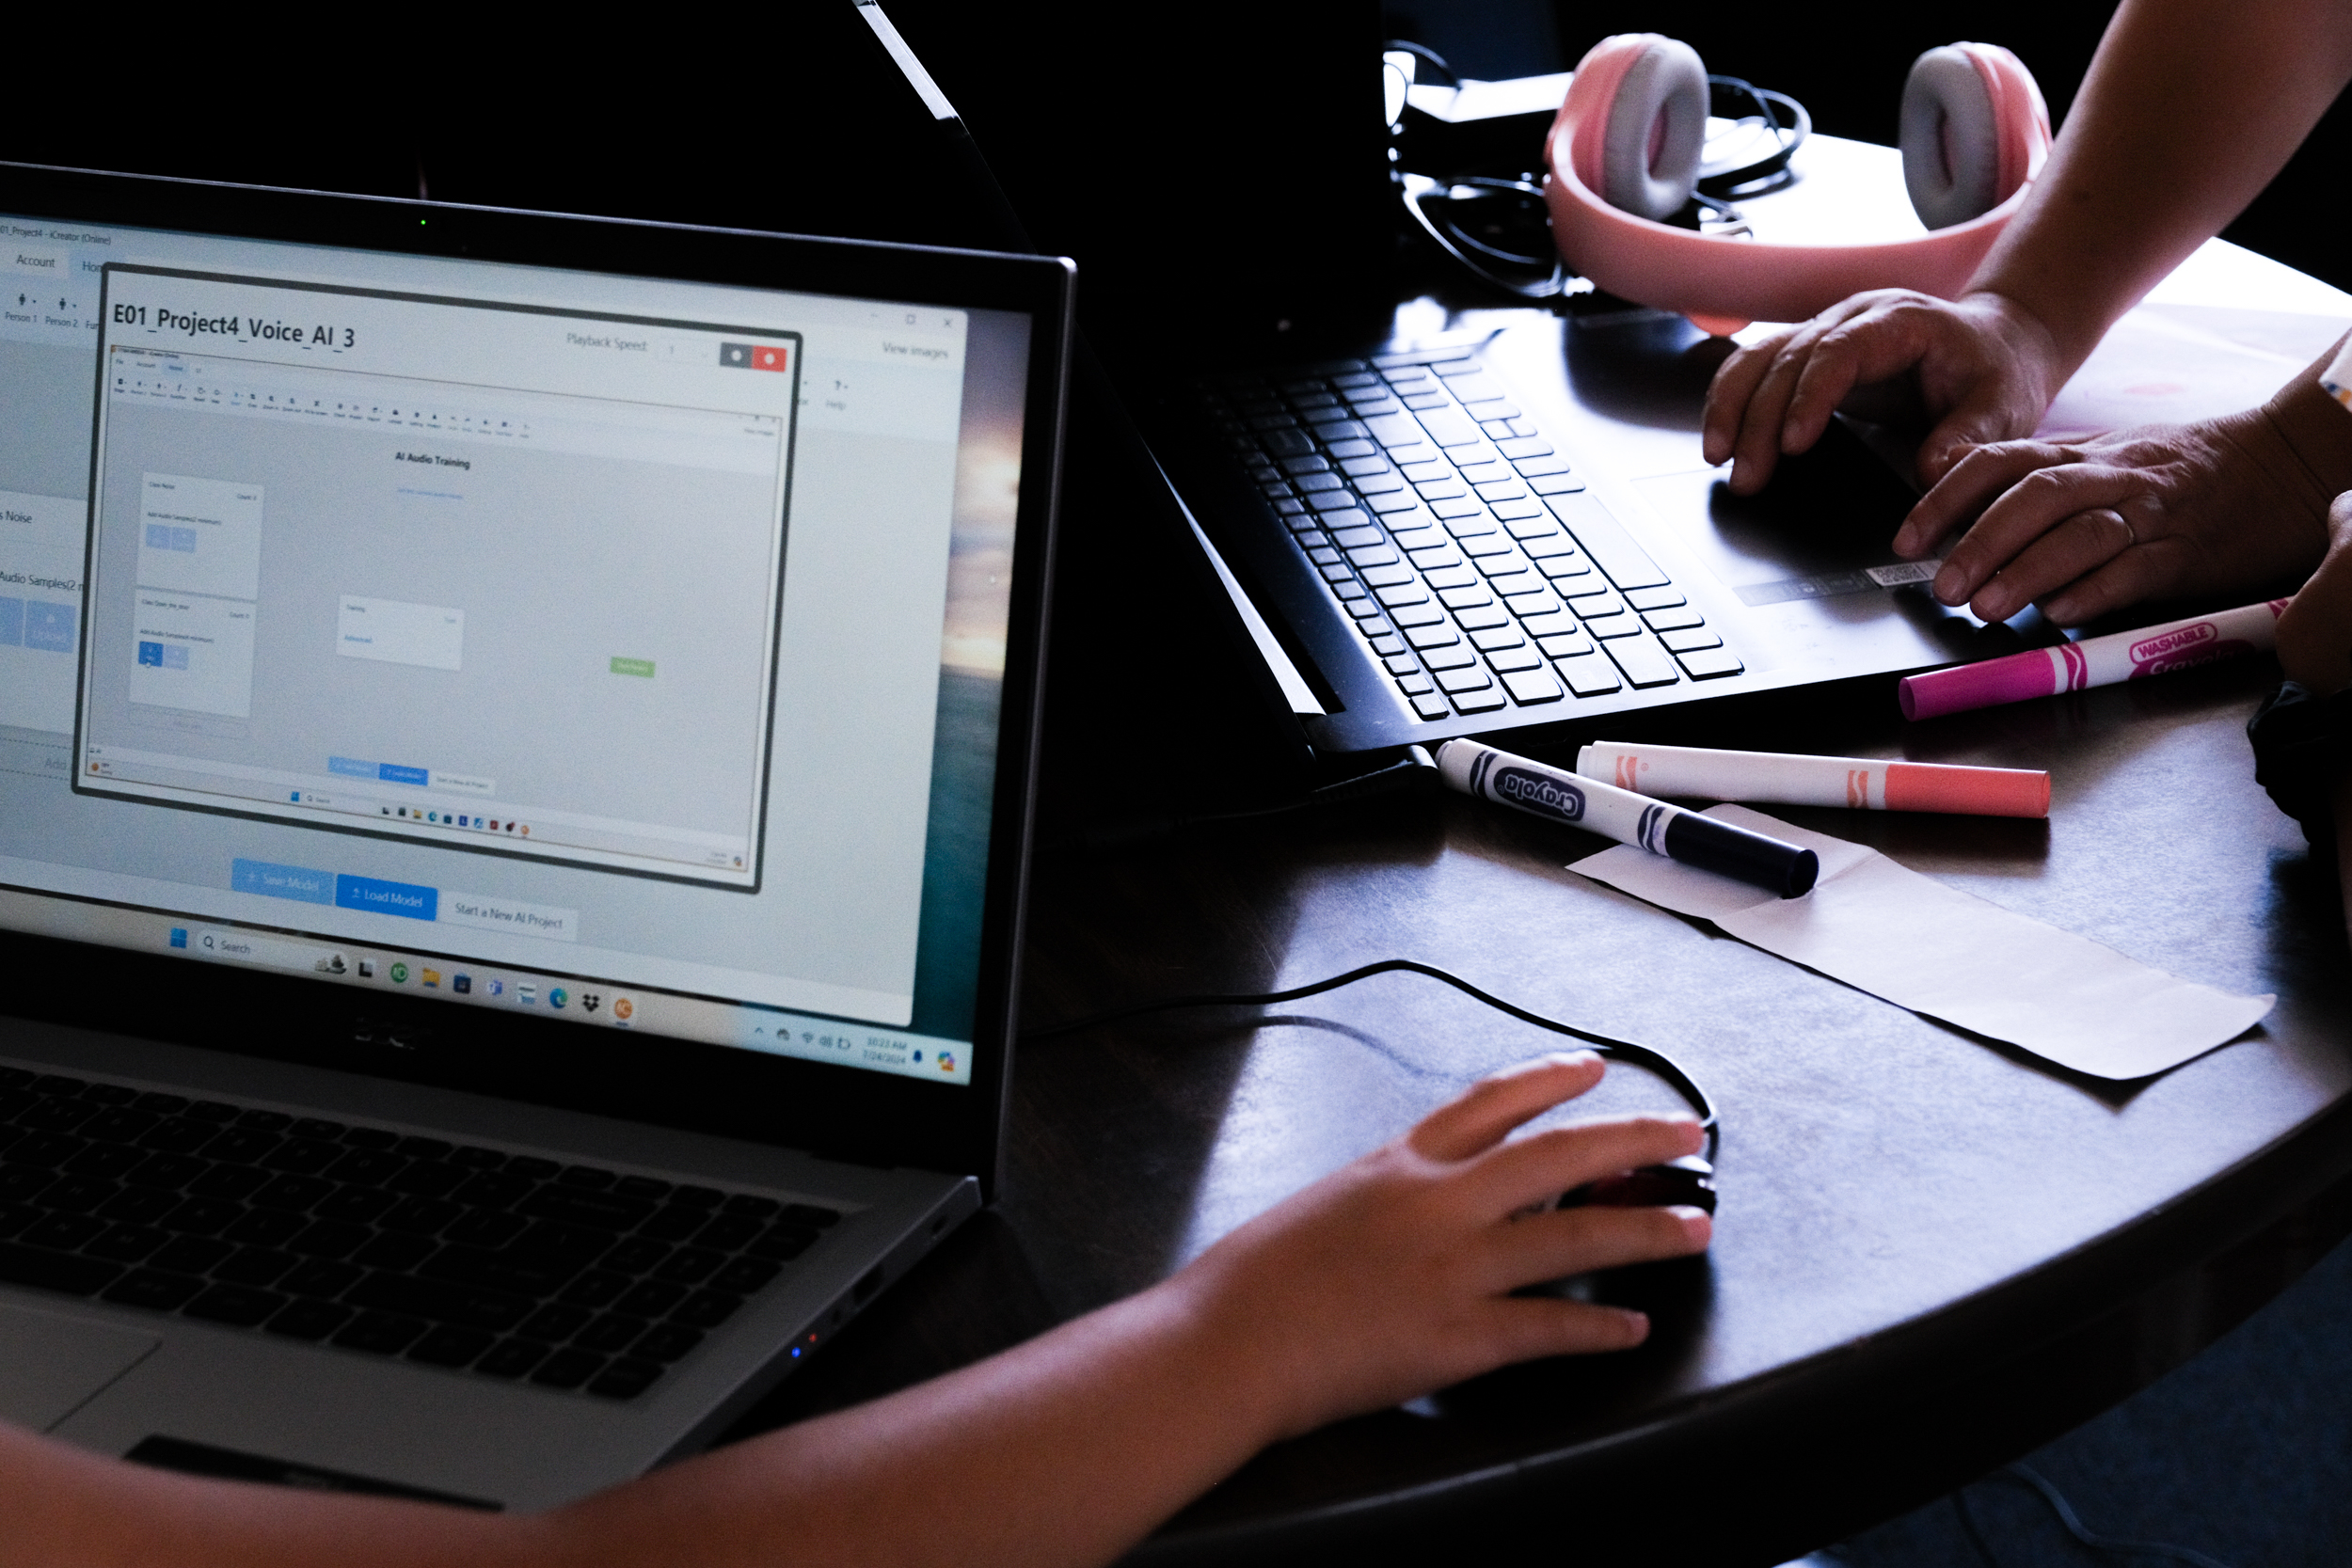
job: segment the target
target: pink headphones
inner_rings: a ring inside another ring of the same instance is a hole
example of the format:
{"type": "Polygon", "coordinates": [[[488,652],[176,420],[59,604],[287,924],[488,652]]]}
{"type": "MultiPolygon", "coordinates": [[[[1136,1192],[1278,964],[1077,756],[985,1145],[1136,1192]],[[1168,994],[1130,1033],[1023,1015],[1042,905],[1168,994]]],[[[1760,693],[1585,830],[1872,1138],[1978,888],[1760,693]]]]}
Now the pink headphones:
{"type": "Polygon", "coordinates": [[[1863,245],[1804,245],[1708,234],[1665,224],[1690,199],[1697,174],[1710,96],[1705,68],[1689,45],[1656,34],[1625,34],[1603,40],[1580,62],[1548,138],[1546,195],[1557,245],[1569,264],[1611,293],[1684,314],[1710,334],[1728,335],[1753,321],[1799,322],[1862,290],[1900,286],[1950,298],[1960,291],[2024,198],[2026,186],[2047,157],[2051,141],[2046,107],[2034,79],[2013,54],[1999,46],[1963,41],[1927,52],[1912,67],[1901,104],[1900,141],[1912,205],[1931,232],[1922,237],[1863,245]]]}

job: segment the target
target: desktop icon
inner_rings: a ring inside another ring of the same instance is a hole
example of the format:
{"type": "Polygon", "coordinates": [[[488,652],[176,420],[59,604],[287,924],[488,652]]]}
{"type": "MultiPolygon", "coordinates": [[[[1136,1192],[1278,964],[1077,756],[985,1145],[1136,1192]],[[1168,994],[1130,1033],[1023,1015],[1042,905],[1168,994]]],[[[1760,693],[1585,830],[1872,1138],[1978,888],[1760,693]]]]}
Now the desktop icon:
{"type": "Polygon", "coordinates": [[[357,961],[358,974],[361,978],[373,978],[375,974],[375,960],[363,958],[357,961]]]}
{"type": "Polygon", "coordinates": [[[583,1010],[590,1014],[596,1013],[601,1004],[601,996],[595,992],[582,992],[580,999],[583,1010]]]}
{"type": "Polygon", "coordinates": [[[395,962],[390,965],[389,972],[389,978],[395,983],[405,983],[409,977],[409,970],[405,962],[395,962]]]}
{"type": "Polygon", "coordinates": [[[188,943],[187,940],[188,934],[185,927],[172,927],[169,933],[169,946],[176,949],[185,949],[188,943]]]}
{"type": "Polygon", "coordinates": [[[564,988],[557,987],[549,989],[548,1001],[550,1007],[560,1009],[565,1006],[568,999],[568,993],[564,988]]]}
{"type": "Polygon", "coordinates": [[[953,1053],[943,1051],[937,1053],[937,1066],[942,1072],[954,1072],[956,1065],[956,1059],[953,1053]]]}
{"type": "Polygon", "coordinates": [[[441,976],[439,972],[430,967],[422,968],[421,979],[423,986],[434,989],[438,989],[441,976]]]}
{"type": "Polygon", "coordinates": [[[461,973],[453,975],[452,981],[452,990],[455,994],[469,994],[472,987],[471,976],[461,973]]]}
{"type": "Polygon", "coordinates": [[[533,1005],[536,1000],[536,985],[529,982],[520,982],[516,988],[518,1004],[524,1006],[533,1005]]]}
{"type": "Polygon", "coordinates": [[[616,1022],[627,1022],[633,1017],[634,1006],[630,998],[624,996],[615,998],[612,1008],[612,1016],[616,1022]]]}
{"type": "Polygon", "coordinates": [[[502,995],[504,991],[504,982],[501,978],[492,977],[485,982],[485,993],[493,998],[502,995]]]}

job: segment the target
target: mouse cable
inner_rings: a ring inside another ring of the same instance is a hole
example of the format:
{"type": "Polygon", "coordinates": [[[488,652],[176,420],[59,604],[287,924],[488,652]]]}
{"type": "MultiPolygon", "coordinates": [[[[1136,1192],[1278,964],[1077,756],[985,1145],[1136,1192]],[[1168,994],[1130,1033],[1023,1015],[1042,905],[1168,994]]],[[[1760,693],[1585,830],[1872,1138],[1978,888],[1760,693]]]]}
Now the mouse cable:
{"type": "Polygon", "coordinates": [[[1537,1014],[1494,995],[1446,970],[1407,958],[1387,958],[1318,981],[1282,990],[1260,993],[1205,994],[1176,996],[1118,1008],[1023,1031],[1018,1037],[1024,1043],[1090,1030],[1103,1025],[1166,1011],[1216,1006],[1263,1006],[1295,1001],[1335,990],[1383,973],[1406,972],[1436,979],[1495,1009],[1529,1024],[1584,1042],[1606,1059],[1621,1060],[1647,1070],[1667,1083],[1697,1115],[1707,1140],[1707,1158],[1713,1161],[1720,1142],[1719,1117],[1712,1101],[1693,1078],[1674,1059],[1654,1048],[1609,1037],[1537,1014]]]}

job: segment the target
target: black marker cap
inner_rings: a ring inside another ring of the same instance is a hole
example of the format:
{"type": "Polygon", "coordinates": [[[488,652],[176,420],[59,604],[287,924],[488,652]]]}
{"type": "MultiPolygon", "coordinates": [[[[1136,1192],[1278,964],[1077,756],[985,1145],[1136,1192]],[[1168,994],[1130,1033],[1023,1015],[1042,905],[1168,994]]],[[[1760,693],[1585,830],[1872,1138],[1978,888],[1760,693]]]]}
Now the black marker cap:
{"type": "Polygon", "coordinates": [[[1679,862],[1726,875],[1789,898],[1801,896],[1814,888],[1820,871],[1816,852],[1701,815],[1685,812],[1673,816],[1664,829],[1663,842],[1668,856],[1679,862]]]}

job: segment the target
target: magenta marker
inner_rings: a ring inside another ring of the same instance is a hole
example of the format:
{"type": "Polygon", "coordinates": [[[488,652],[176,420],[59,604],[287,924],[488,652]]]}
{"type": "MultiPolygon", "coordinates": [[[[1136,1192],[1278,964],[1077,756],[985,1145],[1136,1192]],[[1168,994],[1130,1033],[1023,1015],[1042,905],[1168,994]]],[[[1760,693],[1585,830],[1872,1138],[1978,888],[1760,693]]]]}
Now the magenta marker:
{"type": "Polygon", "coordinates": [[[1907,677],[1899,684],[1899,696],[1906,719],[1917,720],[2126,681],[2274,648],[2276,621],[2289,601],[2283,598],[2246,607],[1907,677]]]}

